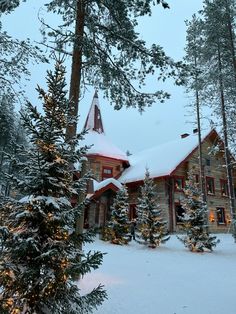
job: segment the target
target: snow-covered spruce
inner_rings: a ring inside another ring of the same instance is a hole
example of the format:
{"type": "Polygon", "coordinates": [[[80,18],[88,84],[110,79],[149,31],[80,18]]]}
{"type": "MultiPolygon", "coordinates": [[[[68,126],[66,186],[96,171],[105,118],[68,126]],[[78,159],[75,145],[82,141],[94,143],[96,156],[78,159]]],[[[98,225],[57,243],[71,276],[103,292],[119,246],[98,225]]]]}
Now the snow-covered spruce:
{"type": "MultiPolygon", "coordinates": [[[[14,110],[14,104],[11,95],[1,95],[0,98],[0,155],[0,195],[9,196],[13,191],[11,191],[11,185],[8,179],[9,175],[13,174],[17,175],[17,172],[14,166],[16,162],[16,159],[20,159],[18,152],[19,146],[23,145],[27,146],[27,139],[24,131],[21,124],[20,118],[14,110]]],[[[18,191],[14,191],[15,195],[18,191]]]]}
{"type": "Polygon", "coordinates": [[[54,73],[48,72],[47,79],[48,93],[38,87],[39,98],[43,101],[44,114],[40,114],[31,103],[27,103],[23,124],[29,135],[32,146],[31,150],[25,152],[25,163],[18,166],[24,180],[18,182],[18,187],[24,195],[29,195],[25,202],[16,202],[8,203],[8,208],[1,208],[5,213],[1,231],[3,247],[0,268],[0,313],[7,313],[81,314],[89,313],[100,304],[107,295],[100,285],[87,295],[81,296],[78,287],[73,279],[79,275],[83,275],[101,264],[103,255],[99,252],[85,254],[81,249],[82,243],[91,241],[91,233],[85,233],[79,237],[75,234],[74,224],[84,205],[84,201],[74,208],[70,204],[71,196],[86,188],[87,176],[81,178],[77,181],[73,182],[72,176],[73,172],[71,165],[81,160],[86,152],[85,147],[75,151],[72,147],[77,147],[82,134],[67,143],[65,132],[68,121],[68,102],[66,98],[65,81],[65,70],[60,61],[57,61],[54,73]]]}
{"type": "Polygon", "coordinates": [[[199,188],[197,183],[195,183],[193,174],[189,171],[189,178],[184,189],[185,199],[181,204],[185,212],[184,213],[183,217],[179,217],[182,221],[182,231],[187,234],[183,236],[178,236],[178,239],[181,240],[188,249],[193,252],[197,252],[212,251],[219,241],[216,238],[216,236],[211,236],[208,231],[208,225],[207,227],[208,218],[208,214],[207,205],[203,202],[201,192],[199,188]]]}
{"type": "Polygon", "coordinates": [[[130,231],[129,233],[130,226],[128,216],[129,205],[128,200],[128,194],[127,189],[124,185],[120,190],[118,190],[117,194],[114,200],[114,202],[111,208],[111,217],[107,227],[107,231],[109,232],[110,236],[110,241],[115,244],[127,244],[130,238],[130,231]]]}
{"type": "Polygon", "coordinates": [[[143,186],[141,188],[141,195],[138,199],[137,208],[137,215],[138,213],[137,222],[137,227],[136,238],[138,243],[147,245],[152,248],[154,248],[165,242],[169,239],[167,227],[167,222],[163,218],[162,211],[158,203],[158,199],[155,185],[153,181],[150,177],[148,169],[146,170],[144,182],[143,186]]]}

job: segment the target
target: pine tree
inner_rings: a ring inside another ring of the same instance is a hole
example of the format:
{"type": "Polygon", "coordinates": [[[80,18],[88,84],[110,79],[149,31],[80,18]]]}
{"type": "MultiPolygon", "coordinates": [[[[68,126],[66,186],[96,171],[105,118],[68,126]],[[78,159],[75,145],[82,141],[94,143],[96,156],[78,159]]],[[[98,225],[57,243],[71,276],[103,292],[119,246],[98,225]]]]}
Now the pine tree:
{"type": "MultiPolygon", "coordinates": [[[[0,12],[4,12],[9,13],[15,9],[15,8],[19,6],[20,2],[20,0],[0,0],[0,12]]],[[[22,0],[25,1],[27,0],[22,0]]]]}
{"type": "Polygon", "coordinates": [[[212,251],[219,241],[215,236],[211,236],[208,231],[208,227],[206,224],[206,218],[208,215],[208,211],[206,203],[202,199],[202,195],[197,183],[194,182],[194,178],[192,173],[190,171],[189,176],[189,180],[186,182],[186,186],[184,190],[185,199],[181,204],[185,212],[182,218],[181,216],[182,224],[182,229],[186,235],[178,237],[190,251],[195,252],[203,252],[206,250],[212,251]]]}
{"type": "MultiPolygon", "coordinates": [[[[17,153],[19,146],[23,145],[27,146],[27,138],[25,133],[21,125],[20,117],[14,110],[14,104],[8,95],[2,95],[0,103],[0,131],[1,129],[0,137],[0,194],[7,196],[9,196],[11,190],[10,187],[10,183],[8,177],[14,173],[14,169],[15,159],[19,159],[17,153]]],[[[17,173],[14,174],[17,175],[17,173]]]]}
{"type": "Polygon", "coordinates": [[[127,189],[124,185],[123,188],[118,191],[113,204],[111,208],[111,218],[108,224],[108,228],[110,231],[111,238],[111,242],[115,244],[127,244],[130,237],[129,231],[129,227],[128,210],[129,210],[128,195],[127,189]]]}
{"type": "MultiPolygon", "coordinates": [[[[32,45],[29,39],[21,40],[14,38],[7,33],[2,22],[0,20],[0,39],[1,43],[0,52],[0,60],[1,64],[0,71],[0,79],[1,95],[7,95],[12,102],[20,99],[25,98],[23,87],[23,83],[25,79],[29,78],[30,72],[27,65],[31,62],[35,63],[44,62],[48,62],[47,58],[43,54],[41,49],[37,46],[32,45]]],[[[1,10],[1,2],[0,0],[0,12],[1,10]]]]}
{"type": "Polygon", "coordinates": [[[194,14],[191,21],[186,23],[187,27],[186,46],[185,50],[186,52],[185,61],[187,62],[189,69],[188,76],[186,80],[186,87],[187,91],[194,94],[194,104],[190,106],[193,107],[194,114],[196,117],[196,125],[198,132],[198,143],[199,165],[199,170],[200,186],[202,195],[205,202],[206,200],[206,196],[205,181],[203,161],[202,144],[201,116],[201,108],[204,103],[204,98],[202,99],[201,91],[202,91],[204,83],[204,79],[202,75],[201,69],[199,64],[201,59],[202,53],[202,48],[203,40],[202,36],[203,26],[202,21],[194,14]]]}
{"type": "MultiPolygon", "coordinates": [[[[2,171],[3,166],[6,166],[6,155],[12,152],[12,148],[15,136],[15,121],[14,117],[15,117],[13,104],[9,101],[9,98],[5,95],[4,94],[1,98],[0,103],[0,131],[1,129],[0,138],[0,174],[2,171]]],[[[1,176],[0,176],[1,179],[3,177],[1,176]]]]}
{"type": "MultiPolygon", "coordinates": [[[[198,22],[201,26],[201,32],[198,33],[197,50],[199,52],[197,58],[198,70],[200,70],[202,81],[200,85],[201,92],[201,96],[204,100],[204,104],[207,104],[213,111],[216,120],[222,128],[222,136],[224,144],[225,156],[225,166],[227,173],[230,207],[232,218],[232,233],[236,242],[236,211],[235,196],[233,184],[232,172],[231,155],[229,150],[230,142],[230,134],[235,134],[235,125],[234,121],[235,113],[236,89],[236,72],[235,29],[236,1],[220,0],[204,0],[203,10],[200,10],[201,18],[198,22]]],[[[187,56],[191,57],[194,51],[190,49],[187,56]]]]}
{"type": "Polygon", "coordinates": [[[158,203],[158,198],[155,185],[153,179],[150,178],[149,170],[146,170],[144,184],[141,188],[141,195],[138,199],[137,208],[137,230],[136,234],[138,243],[147,245],[152,248],[159,247],[161,243],[165,243],[169,238],[167,228],[167,222],[163,218],[162,211],[158,203]]]}
{"type": "Polygon", "coordinates": [[[61,61],[57,61],[54,73],[48,72],[47,78],[48,92],[38,87],[39,98],[42,100],[44,113],[40,114],[31,103],[27,103],[25,113],[22,117],[24,126],[30,137],[32,148],[26,152],[22,152],[27,158],[24,163],[18,164],[18,168],[24,179],[16,180],[18,187],[26,197],[24,202],[11,201],[1,209],[5,214],[3,224],[0,229],[2,248],[0,271],[0,313],[9,313],[82,314],[89,313],[100,304],[107,295],[100,285],[87,295],[81,296],[78,287],[73,280],[74,276],[82,275],[98,267],[102,260],[102,253],[98,252],[85,254],[80,248],[78,244],[92,241],[92,235],[89,231],[78,237],[75,233],[75,222],[84,205],[84,201],[73,208],[70,202],[72,195],[86,188],[87,177],[82,177],[77,181],[73,182],[71,165],[76,162],[80,162],[87,150],[83,147],[74,152],[71,146],[76,147],[83,135],[78,135],[72,142],[66,142],[65,130],[68,122],[68,102],[66,98],[65,81],[65,71],[61,61]]]}

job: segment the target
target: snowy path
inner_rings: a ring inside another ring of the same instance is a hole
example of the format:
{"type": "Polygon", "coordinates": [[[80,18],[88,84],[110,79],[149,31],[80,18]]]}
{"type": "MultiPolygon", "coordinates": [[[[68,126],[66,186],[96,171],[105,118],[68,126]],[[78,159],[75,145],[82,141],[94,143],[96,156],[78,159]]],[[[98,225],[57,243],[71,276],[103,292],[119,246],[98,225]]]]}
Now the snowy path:
{"type": "Polygon", "coordinates": [[[174,236],[163,246],[154,250],[146,248],[133,242],[127,246],[117,246],[97,240],[92,244],[87,246],[88,249],[96,249],[109,254],[105,255],[103,265],[96,271],[86,276],[84,281],[79,284],[83,292],[89,291],[100,283],[104,284],[108,293],[109,299],[94,313],[99,314],[236,314],[236,245],[230,235],[219,235],[221,242],[215,249],[214,253],[192,253],[185,249],[180,241],[174,236]]]}

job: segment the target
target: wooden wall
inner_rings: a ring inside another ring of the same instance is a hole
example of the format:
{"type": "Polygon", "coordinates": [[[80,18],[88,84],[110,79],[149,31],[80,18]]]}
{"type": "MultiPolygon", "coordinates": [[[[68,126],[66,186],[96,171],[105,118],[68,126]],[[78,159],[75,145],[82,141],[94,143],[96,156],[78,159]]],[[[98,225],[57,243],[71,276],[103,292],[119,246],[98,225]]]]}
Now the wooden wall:
{"type": "Polygon", "coordinates": [[[89,161],[89,167],[91,170],[94,176],[94,179],[98,180],[96,181],[101,181],[102,179],[102,173],[103,167],[113,168],[112,169],[113,175],[111,175],[115,178],[119,176],[124,169],[123,161],[106,157],[93,155],[91,156],[88,155],[87,157],[89,161]]]}

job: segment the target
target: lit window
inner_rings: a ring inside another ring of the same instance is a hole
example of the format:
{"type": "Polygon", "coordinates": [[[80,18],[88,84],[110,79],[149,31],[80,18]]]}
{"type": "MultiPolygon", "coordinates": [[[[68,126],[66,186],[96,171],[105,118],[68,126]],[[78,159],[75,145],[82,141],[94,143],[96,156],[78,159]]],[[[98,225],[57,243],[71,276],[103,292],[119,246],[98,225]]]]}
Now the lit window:
{"type": "Polygon", "coordinates": [[[217,208],[216,211],[217,219],[217,223],[220,224],[225,224],[226,222],[225,216],[225,212],[224,208],[217,208]]]}
{"type": "Polygon", "coordinates": [[[208,177],[206,177],[206,186],[207,194],[211,194],[211,195],[215,194],[214,178],[208,177]]]}
{"type": "Polygon", "coordinates": [[[221,188],[221,195],[223,196],[227,196],[229,195],[228,191],[228,187],[227,180],[220,179],[222,180],[220,180],[221,188]]]}
{"type": "Polygon", "coordinates": [[[181,177],[178,177],[174,178],[174,187],[175,191],[182,191],[184,187],[184,179],[181,177]]]}

